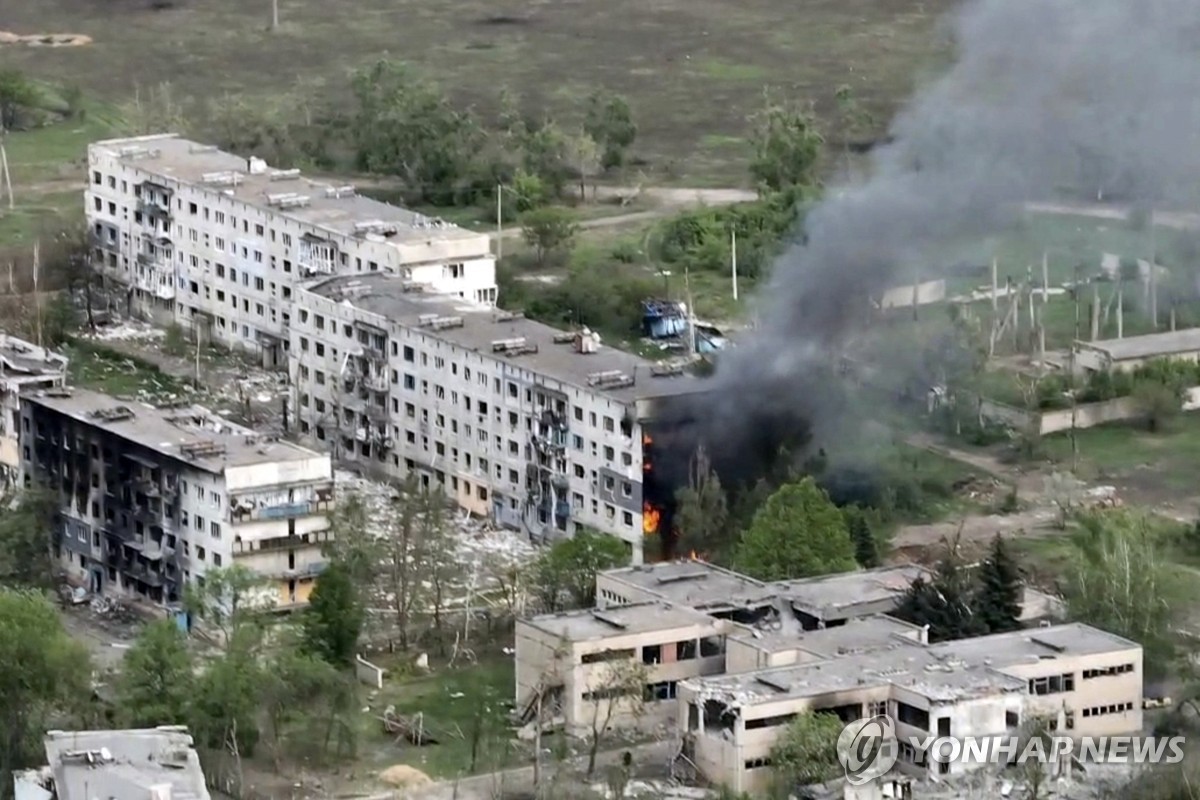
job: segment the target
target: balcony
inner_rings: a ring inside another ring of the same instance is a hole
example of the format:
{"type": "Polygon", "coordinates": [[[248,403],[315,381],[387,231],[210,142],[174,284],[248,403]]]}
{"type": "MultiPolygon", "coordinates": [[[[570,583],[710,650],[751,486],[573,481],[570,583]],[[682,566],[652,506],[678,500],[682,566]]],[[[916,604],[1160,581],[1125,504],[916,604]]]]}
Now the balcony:
{"type": "Polygon", "coordinates": [[[169,221],[171,218],[170,208],[154,201],[148,200],[143,196],[138,202],[137,209],[142,214],[151,218],[165,219],[169,221]]]}
{"type": "Polygon", "coordinates": [[[319,512],[317,502],[301,502],[251,508],[240,507],[232,510],[232,518],[235,523],[250,521],[286,519],[305,516],[319,512]]]}
{"type": "Polygon", "coordinates": [[[362,385],[370,391],[381,392],[386,392],[389,388],[389,382],[386,374],[378,373],[366,373],[361,376],[362,385]]]}
{"type": "Polygon", "coordinates": [[[386,364],[386,355],[385,350],[364,345],[362,346],[363,356],[368,362],[375,364],[386,364]]]}

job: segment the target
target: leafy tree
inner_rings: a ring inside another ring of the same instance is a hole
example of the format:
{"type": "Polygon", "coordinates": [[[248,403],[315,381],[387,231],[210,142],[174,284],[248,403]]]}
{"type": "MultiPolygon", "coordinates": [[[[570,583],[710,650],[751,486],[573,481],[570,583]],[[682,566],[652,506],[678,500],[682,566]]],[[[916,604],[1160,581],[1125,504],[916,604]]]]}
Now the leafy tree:
{"type": "Polygon", "coordinates": [[[750,168],[752,176],[766,189],[772,191],[786,191],[792,189],[809,189],[817,185],[817,164],[824,141],[813,118],[802,110],[768,101],[765,108],[756,115],[753,141],[755,152],[750,168]]]}
{"type": "Polygon", "coordinates": [[[579,178],[580,202],[586,201],[586,184],[588,179],[596,175],[601,165],[601,156],[599,147],[594,139],[585,132],[581,132],[567,139],[567,154],[570,165],[579,178]]]}
{"type": "Polygon", "coordinates": [[[419,578],[428,589],[428,603],[433,619],[433,627],[443,654],[445,651],[444,618],[452,582],[461,572],[458,554],[451,538],[445,498],[439,493],[426,489],[421,492],[418,528],[419,542],[419,578]]]}
{"type": "Polygon", "coordinates": [[[310,597],[308,606],[305,610],[302,623],[306,650],[333,665],[349,664],[353,659],[364,620],[364,612],[349,568],[334,561],[321,575],[310,597]]]}
{"type": "Polygon", "coordinates": [[[515,203],[518,213],[523,214],[546,204],[548,200],[546,187],[543,181],[538,175],[518,169],[513,178],[510,192],[515,198],[515,203]]]}
{"type": "Polygon", "coordinates": [[[977,592],[971,576],[964,568],[957,551],[957,542],[948,543],[946,551],[940,560],[932,580],[918,577],[912,584],[894,615],[916,625],[927,625],[929,640],[934,643],[981,635],[988,632],[986,625],[973,607],[977,592]]]}
{"type": "Polygon", "coordinates": [[[528,129],[522,141],[524,153],[524,170],[539,177],[551,195],[555,197],[561,196],[571,174],[570,139],[554,121],[547,120],[537,127],[528,129]]]}
{"type": "Polygon", "coordinates": [[[1149,431],[1153,433],[1161,430],[1182,412],[1182,400],[1180,391],[1175,387],[1152,380],[1139,380],[1134,385],[1133,398],[1145,418],[1149,431]]]}
{"type": "Polygon", "coordinates": [[[336,734],[339,754],[345,755],[352,751],[355,743],[354,729],[347,719],[348,712],[354,704],[353,686],[348,683],[349,678],[324,659],[301,651],[294,647],[283,646],[273,655],[264,671],[260,695],[265,723],[263,733],[277,771],[281,770],[283,757],[289,753],[298,758],[327,755],[336,734]]]}
{"type": "Polygon", "coordinates": [[[229,567],[210,570],[204,574],[204,582],[189,585],[185,590],[184,604],[192,614],[216,628],[227,651],[237,642],[244,646],[256,638],[261,640],[263,615],[275,604],[261,577],[241,564],[229,567]]]}
{"type": "Polygon", "coordinates": [[[40,94],[36,86],[20,71],[14,68],[0,69],[0,132],[16,129],[21,114],[34,108],[40,100],[40,94]]]}
{"type": "Polygon", "coordinates": [[[357,106],[352,122],[352,133],[359,168],[369,171],[396,175],[405,181],[413,197],[445,206],[455,200],[469,171],[472,156],[480,145],[481,134],[475,120],[468,114],[454,110],[441,92],[417,77],[407,65],[387,60],[381,60],[354,73],[351,84],[357,106]]]}
{"type": "Polygon", "coordinates": [[[631,716],[637,720],[645,713],[645,692],[649,676],[644,665],[638,661],[610,661],[599,673],[599,677],[589,681],[585,702],[591,706],[588,743],[588,759],[585,776],[590,779],[595,772],[598,752],[602,741],[612,729],[614,721],[623,716],[631,716]]]}
{"type": "Polygon", "coordinates": [[[21,586],[47,589],[52,587],[57,570],[52,554],[53,532],[56,526],[57,504],[53,495],[48,491],[38,488],[31,488],[0,496],[0,548],[0,583],[12,586],[21,586]]]}
{"type": "Polygon", "coordinates": [[[12,770],[42,763],[40,736],[51,724],[52,715],[89,696],[90,661],[87,651],[72,640],[63,629],[57,612],[42,594],[28,590],[0,589],[0,720],[4,733],[0,738],[0,783],[5,794],[12,789],[12,770]]]}
{"type": "Polygon", "coordinates": [[[851,166],[850,151],[852,139],[865,134],[873,124],[873,119],[871,115],[861,104],[850,86],[844,85],[836,89],[835,96],[839,117],[839,131],[843,144],[843,151],[847,170],[851,166]]]}
{"type": "Polygon", "coordinates": [[[756,513],[750,527],[742,536],[736,547],[733,560],[735,569],[761,580],[781,580],[854,570],[854,547],[841,512],[810,477],[796,483],[787,484],[779,488],[756,513]]]}
{"type": "Polygon", "coordinates": [[[242,758],[252,755],[260,737],[259,718],[262,692],[268,675],[258,661],[258,650],[262,640],[250,626],[235,628],[234,635],[225,652],[211,662],[195,683],[190,714],[191,726],[199,743],[208,748],[229,753],[239,765],[242,758]]]}
{"type": "Polygon", "coordinates": [[[573,243],[578,227],[573,214],[565,209],[553,207],[545,207],[532,210],[522,216],[522,229],[524,240],[534,249],[538,267],[545,266],[549,255],[556,252],[569,249],[573,243]]]}
{"type": "Polygon", "coordinates": [[[988,555],[979,567],[978,576],[979,585],[976,603],[977,612],[990,634],[1019,629],[1022,605],[1023,583],[1018,564],[998,534],[992,542],[988,555]]]}
{"type": "Polygon", "coordinates": [[[123,133],[133,136],[166,132],[178,132],[191,130],[191,124],[184,111],[183,106],[176,98],[174,89],[169,82],[165,81],[144,91],[140,87],[136,88],[134,98],[121,106],[119,116],[123,133]]]}
{"type": "Polygon", "coordinates": [[[1142,644],[1145,654],[1146,672],[1161,675],[1176,655],[1173,603],[1182,587],[1173,582],[1170,568],[1156,542],[1160,522],[1145,514],[1121,509],[1081,516],[1079,532],[1073,538],[1076,552],[1061,588],[1070,618],[1098,627],[1142,644]]]}
{"type": "Polygon", "coordinates": [[[626,544],[615,537],[581,528],[570,538],[556,542],[541,553],[533,566],[533,588],[546,612],[556,612],[571,607],[587,607],[594,604],[596,579],[598,572],[623,566],[630,560],[626,544]]]}
{"type": "Polygon", "coordinates": [[[824,782],[842,774],[837,748],[837,740],[845,724],[833,713],[811,712],[800,713],[789,723],[787,729],[772,748],[770,756],[774,769],[775,796],[783,798],[791,796],[798,787],[824,782]]]}
{"type": "Polygon", "coordinates": [[[626,160],[628,150],[636,138],[638,130],[627,102],[623,97],[600,89],[589,96],[583,129],[602,149],[600,164],[605,170],[622,166],[626,160]]]}
{"type": "MultiPolygon", "coordinates": [[[[380,540],[371,533],[368,526],[368,510],[360,494],[353,493],[340,499],[330,518],[331,536],[323,547],[323,554],[333,563],[337,563],[347,574],[352,585],[361,589],[369,586],[379,571],[379,562],[383,555],[383,546],[380,540]]],[[[366,597],[360,594],[360,603],[365,605],[366,597]]]]}
{"type": "Polygon", "coordinates": [[[160,725],[178,725],[186,722],[189,701],[194,691],[194,664],[184,635],[173,620],[160,620],[146,626],[126,655],[117,684],[120,711],[130,727],[154,727],[160,725]]]}
{"type": "Polygon", "coordinates": [[[728,533],[729,516],[726,497],[718,476],[712,468],[706,453],[701,446],[690,463],[688,485],[679,489],[676,495],[676,525],[680,534],[679,545],[681,549],[700,553],[711,559],[725,545],[728,533]]]}
{"type": "Polygon", "coordinates": [[[864,510],[856,506],[847,506],[842,509],[848,531],[854,546],[855,559],[862,568],[870,568],[878,566],[880,562],[880,557],[878,545],[870,523],[864,510]]]}

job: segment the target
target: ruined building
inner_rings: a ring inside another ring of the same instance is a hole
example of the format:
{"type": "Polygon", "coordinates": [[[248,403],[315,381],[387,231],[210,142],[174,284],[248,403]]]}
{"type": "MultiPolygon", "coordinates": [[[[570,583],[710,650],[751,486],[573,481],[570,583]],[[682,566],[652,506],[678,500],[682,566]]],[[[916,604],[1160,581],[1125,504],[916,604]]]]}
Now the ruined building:
{"type": "MultiPolygon", "coordinates": [[[[679,761],[711,782],[742,792],[763,792],[769,785],[772,747],[793,717],[808,710],[835,712],[844,722],[884,713],[894,718],[901,736],[1001,735],[1015,731],[1032,716],[1047,717],[1053,726],[1081,734],[1113,734],[1139,731],[1142,723],[1142,651],[1140,645],[1084,625],[1053,625],[1036,617],[1050,603],[1036,592],[1026,592],[1030,629],[931,646],[925,629],[886,615],[900,604],[913,580],[928,573],[919,566],[899,566],[767,584],[700,561],[680,561],[610,570],[597,576],[596,608],[522,619],[516,627],[516,707],[524,722],[585,731],[596,714],[605,719],[614,700],[615,725],[668,726],[680,739],[679,761]],[[620,699],[629,687],[612,685],[626,663],[645,670],[640,714],[620,699]]],[[[924,754],[901,748],[899,769],[920,778],[961,772],[965,764],[940,765],[924,754]]]]}
{"type": "Polygon", "coordinates": [[[19,443],[20,395],[21,391],[61,387],[65,384],[68,361],[66,357],[0,331],[0,489],[17,482],[21,465],[19,443]]]}
{"type": "Polygon", "coordinates": [[[26,393],[21,402],[21,452],[24,482],[41,484],[58,493],[61,517],[54,546],[70,579],[94,592],[124,595],[166,604],[179,602],[188,581],[202,582],[207,570],[241,564],[267,579],[274,603],[283,607],[305,603],[324,564],[320,546],[329,534],[328,517],[333,501],[333,477],[330,456],[251,432],[198,407],[159,408],[117,400],[101,393],[74,388],[26,393]]]}

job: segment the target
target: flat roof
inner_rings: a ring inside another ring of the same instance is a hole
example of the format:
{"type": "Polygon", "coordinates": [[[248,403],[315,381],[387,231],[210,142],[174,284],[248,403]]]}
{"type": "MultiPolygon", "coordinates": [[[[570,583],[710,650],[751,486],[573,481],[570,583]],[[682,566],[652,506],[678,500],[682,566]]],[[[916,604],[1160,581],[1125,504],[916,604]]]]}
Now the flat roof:
{"type": "Polygon", "coordinates": [[[876,615],[848,621],[845,625],[809,631],[767,630],[747,627],[737,633],[727,637],[772,652],[799,650],[822,657],[831,658],[872,651],[888,647],[895,642],[897,636],[918,640],[923,628],[885,615],[876,615]]]}
{"type": "Polygon", "coordinates": [[[727,676],[689,680],[685,683],[708,697],[719,697],[732,704],[748,705],[821,695],[844,690],[887,684],[908,688],[934,701],[947,702],[1002,692],[1024,692],[1027,680],[1006,674],[1002,670],[1024,664],[1045,662],[1049,658],[1096,654],[1138,648],[1137,644],[1089,626],[1075,623],[935,644],[925,645],[896,636],[888,646],[879,649],[810,663],[727,676]]]}
{"type": "Polygon", "coordinates": [[[521,621],[528,625],[570,641],[583,641],[662,630],[663,631],[695,625],[719,627],[720,621],[702,613],[661,601],[652,601],[616,606],[610,606],[603,609],[590,609],[534,616],[521,621]]]}
{"type": "Polygon", "coordinates": [[[917,577],[930,577],[931,573],[923,567],[913,564],[907,564],[817,577],[777,582],[771,585],[795,605],[803,609],[814,611],[824,617],[857,606],[901,599],[917,577]]]}
{"type": "Polygon", "coordinates": [[[65,373],[68,361],[67,357],[38,346],[27,341],[0,331],[0,376],[30,376],[55,375],[65,373]]]}
{"type": "Polygon", "coordinates": [[[123,400],[87,389],[70,387],[65,389],[42,390],[23,394],[24,399],[158,452],[211,472],[220,472],[223,468],[277,462],[297,461],[320,457],[324,455],[292,443],[258,435],[254,431],[235,424],[199,406],[157,407],[134,401],[123,400]]]}
{"type": "Polygon", "coordinates": [[[1076,340],[1077,347],[1103,352],[1115,361],[1171,355],[1200,350],[1200,328],[1190,328],[1177,331],[1154,333],[1108,340],[1090,341],[1076,340]]]}
{"type": "Polygon", "coordinates": [[[651,375],[654,362],[601,343],[596,353],[577,353],[572,343],[556,343],[554,338],[567,332],[542,323],[447,295],[406,290],[406,280],[386,272],[325,278],[307,284],[304,289],[326,298],[347,302],[359,308],[470,350],[509,360],[515,366],[537,371],[560,381],[625,401],[701,391],[703,380],[689,373],[662,377],[651,375]],[[603,372],[620,372],[634,380],[634,385],[617,388],[602,388],[588,384],[591,377],[603,372]],[[526,345],[537,346],[537,352],[518,355],[505,355],[493,352],[493,342],[524,338],[526,345]],[[422,328],[421,319],[425,314],[463,319],[462,326],[438,329],[422,328]]]}
{"type": "Polygon", "coordinates": [[[166,784],[171,787],[170,797],[182,800],[206,800],[210,797],[192,739],[185,729],[164,727],[156,729],[71,732],[49,731],[44,741],[48,762],[54,776],[56,795],[63,800],[92,800],[96,798],[149,796],[150,788],[166,784]]]}
{"type": "Polygon", "coordinates": [[[95,143],[129,166],[169,180],[198,185],[286,218],[318,227],[346,236],[356,236],[355,223],[376,221],[393,224],[397,230],[388,241],[413,242],[475,238],[486,238],[486,234],[468,230],[441,220],[353,193],[333,193],[341,186],[300,176],[291,177],[295,172],[267,168],[264,172],[250,174],[248,159],[165,132],[160,135],[109,140],[95,143]],[[306,206],[283,208],[269,204],[267,196],[289,193],[307,196],[309,200],[306,206]],[[203,179],[219,173],[239,173],[237,184],[208,182],[203,179]],[[130,149],[129,155],[122,155],[122,148],[130,149]]]}
{"type": "Polygon", "coordinates": [[[710,609],[717,606],[736,606],[761,605],[772,601],[776,593],[770,585],[706,562],[693,560],[681,560],[639,565],[606,571],[603,575],[654,594],[671,602],[697,609],[710,609]]]}

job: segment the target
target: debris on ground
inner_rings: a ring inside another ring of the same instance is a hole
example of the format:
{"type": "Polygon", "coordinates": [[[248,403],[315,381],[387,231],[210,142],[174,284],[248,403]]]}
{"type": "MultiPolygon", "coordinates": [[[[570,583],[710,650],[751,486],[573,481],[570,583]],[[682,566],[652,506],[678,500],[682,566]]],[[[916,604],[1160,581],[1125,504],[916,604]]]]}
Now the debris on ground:
{"type": "Polygon", "coordinates": [[[81,338],[99,342],[118,342],[157,341],[165,338],[166,330],[135,319],[119,319],[107,324],[98,325],[94,330],[86,331],[81,334],[81,338]]]}
{"type": "Polygon", "coordinates": [[[425,787],[432,785],[432,779],[422,771],[408,765],[397,764],[382,771],[379,775],[380,781],[394,787],[407,789],[425,787]]]}

